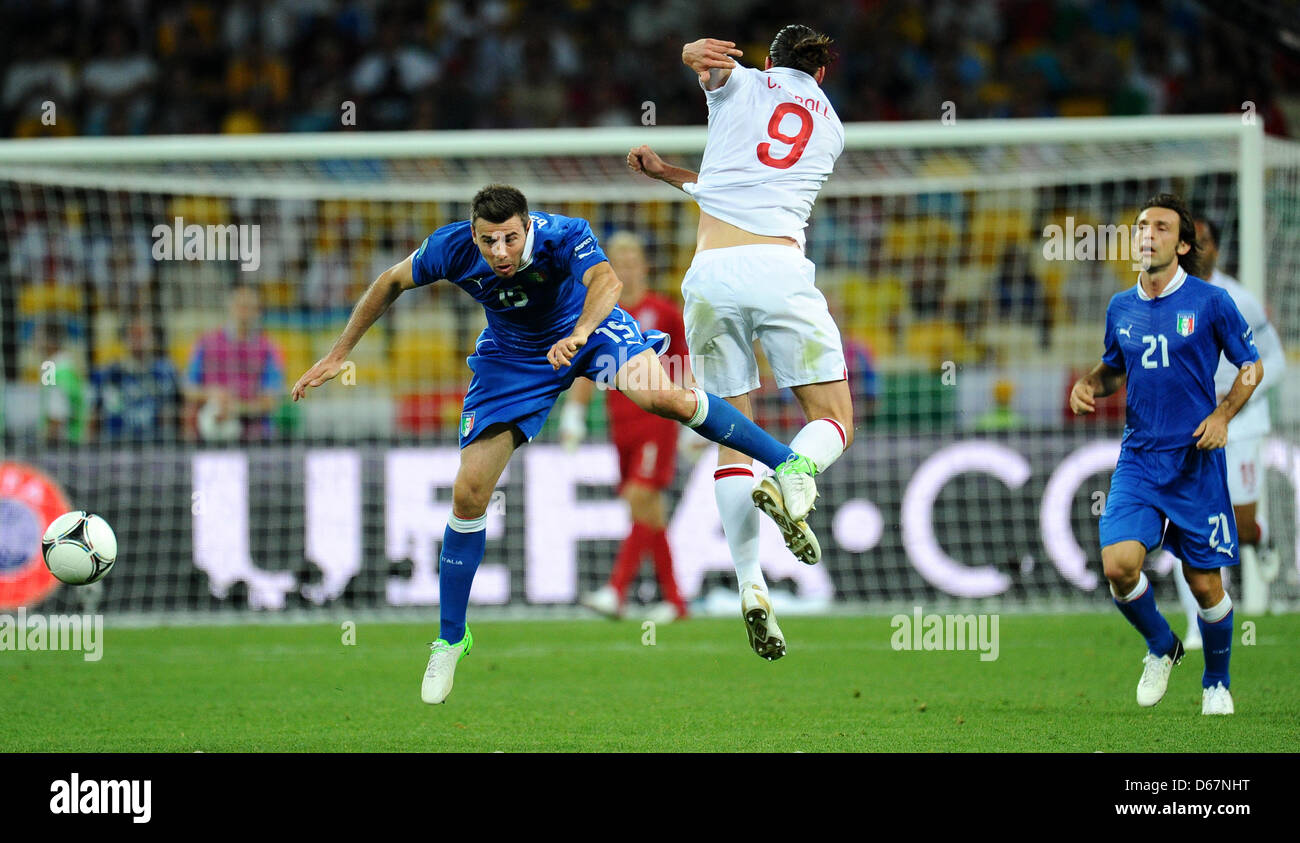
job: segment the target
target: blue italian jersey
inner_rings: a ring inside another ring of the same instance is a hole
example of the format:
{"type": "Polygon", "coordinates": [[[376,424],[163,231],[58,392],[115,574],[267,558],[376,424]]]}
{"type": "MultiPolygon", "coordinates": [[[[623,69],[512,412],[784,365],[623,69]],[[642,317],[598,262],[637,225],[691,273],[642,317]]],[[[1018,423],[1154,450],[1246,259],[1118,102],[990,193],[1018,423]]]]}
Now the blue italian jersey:
{"type": "Polygon", "coordinates": [[[480,340],[491,339],[503,354],[530,357],[546,353],[555,342],[570,334],[581,313],[588,290],[581,281],[586,270],[607,260],[586,220],[533,211],[530,215],[531,258],[526,245],[524,265],[509,279],[497,276],[477,248],[469,220],[445,225],[429,235],[414,254],[412,262],[413,281],[419,286],[446,279],[467,292],[485,309],[488,325],[480,340]]]}
{"type": "Polygon", "coordinates": [[[1221,353],[1237,368],[1259,359],[1251,329],[1226,291],[1187,274],[1180,268],[1163,293],[1152,300],[1137,286],[1118,293],[1110,301],[1107,311],[1103,364],[1127,373],[1127,418],[1122,442],[1126,448],[1161,450],[1184,448],[1195,445],[1194,430],[1216,408],[1215,375],[1221,353]]]}

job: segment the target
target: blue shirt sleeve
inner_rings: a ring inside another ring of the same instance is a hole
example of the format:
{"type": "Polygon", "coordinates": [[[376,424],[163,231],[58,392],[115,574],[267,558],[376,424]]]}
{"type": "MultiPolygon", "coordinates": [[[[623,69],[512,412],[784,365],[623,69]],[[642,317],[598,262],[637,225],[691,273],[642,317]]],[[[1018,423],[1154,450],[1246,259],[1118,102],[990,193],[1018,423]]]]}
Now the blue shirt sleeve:
{"type": "Polygon", "coordinates": [[[1230,296],[1225,291],[1217,290],[1216,296],[1217,310],[1214,322],[1214,331],[1223,354],[1233,365],[1239,368],[1250,362],[1259,360],[1259,354],[1254,341],[1253,331],[1230,296]]]}
{"type": "Polygon", "coordinates": [[[445,249],[445,237],[441,229],[429,235],[414,253],[412,259],[412,276],[415,286],[423,286],[447,277],[445,249]]]}
{"type": "Polygon", "coordinates": [[[1114,313],[1115,305],[1113,300],[1107,309],[1105,333],[1104,340],[1105,348],[1102,358],[1102,363],[1115,370],[1126,371],[1122,347],[1120,346],[1116,332],[1114,313]]]}
{"type": "Polygon", "coordinates": [[[576,280],[581,282],[586,271],[592,267],[608,260],[600,246],[587,220],[574,218],[570,222],[568,230],[558,254],[567,261],[570,275],[576,280]]]}

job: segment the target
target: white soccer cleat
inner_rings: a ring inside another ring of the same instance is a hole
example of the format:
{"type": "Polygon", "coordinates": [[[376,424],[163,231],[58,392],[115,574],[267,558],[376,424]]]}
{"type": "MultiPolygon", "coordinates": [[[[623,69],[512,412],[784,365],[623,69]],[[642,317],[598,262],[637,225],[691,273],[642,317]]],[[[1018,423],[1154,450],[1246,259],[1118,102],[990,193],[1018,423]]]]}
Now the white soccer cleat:
{"type": "Polygon", "coordinates": [[[795,454],[775,468],[774,472],[776,481],[779,486],[786,514],[795,522],[802,521],[813,509],[818,495],[814,478],[817,466],[808,458],[795,454]]]}
{"type": "Polygon", "coordinates": [[[616,591],[608,584],[595,591],[586,594],[579,598],[579,604],[605,616],[616,619],[622,616],[622,608],[616,591]]]}
{"type": "Polygon", "coordinates": [[[782,533],[786,546],[798,560],[808,565],[815,565],[821,560],[821,550],[818,540],[806,521],[792,519],[786,511],[781,489],[771,476],[763,478],[753,490],[752,497],[755,506],[772,518],[782,533]]]}
{"type": "Polygon", "coordinates": [[[1140,706],[1147,707],[1156,705],[1166,693],[1172,667],[1180,662],[1185,652],[1182,642],[1175,635],[1175,647],[1171,653],[1158,657],[1148,651],[1143,660],[1145,666],[1137,688],[1137,701],[1140,706]]]}
{"type": "Polygon", "coordinates": [[[786,654],[786,645],[784,637],[776,621],[768,593],[766,589],[756,584],[747,584],[742,587],[742,612],[751,646],[755,653],[766,660],[772,661],[780,658],[786,654]]]}
{"type": "Polygon", "coordinates": [[[1203,689],[1202,715],[1230,715],[1234,713],[1233,701],[1229,690],[1220,683],[1203,689]]]}
{"type": "Polygon", "coordinates": [[[454,674],[457,665],[469,652],[473,645],[473,638],[467,626],[463,638],[456,645],[451,645],[441,638],[431,644],[431,653],[422,683],[421,696],[423,702],[430,704],[439,704],[444,702],[452,689],[454,674]]]}

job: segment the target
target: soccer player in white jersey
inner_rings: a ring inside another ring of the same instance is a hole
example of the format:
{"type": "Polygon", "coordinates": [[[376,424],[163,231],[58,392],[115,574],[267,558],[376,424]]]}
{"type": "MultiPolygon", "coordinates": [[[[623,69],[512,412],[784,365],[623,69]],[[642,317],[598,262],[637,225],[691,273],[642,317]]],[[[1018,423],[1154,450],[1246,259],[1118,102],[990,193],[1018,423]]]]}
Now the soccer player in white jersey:
{"type": "MultiPolygon", "coordinates": [[[[1271,430],[1267,391],[1285,378],[1286,357],[1278,332],[1269,321],[1264,305],[1239,282],[1218,268],[1220,235],[1219,227],[1207,217],[1195,220],[1198,241],[1201,246],[1201,266],[1206,280],[1227,292],[1253,330],[1255,341],[1266,373],[1252,397],[1231,422],[1225,449],[1230,497],[1234,512],[1241,554],[1241,590],[1243,611],[1252,614],[1266,612],[1267,583],[1277,574],[1277,560],[1274,554],[1261,553],[1267,525],[1257,510],[1265,467],[1262,457],[1263,442],[1271,430]]],[[[1216,391],[1221,399],[1230,390],[1236,376],[1236,369],[1222,357],[1215,375],[1216,391]]],[[[1195,618],[1195,602],[1188,618],[1195,618]]],[[[1193,619],[1191,630],[1197,629],[1193,619]]]]}
{"type": "MultiPolygon", "coordinates": [[[[802,25],[789,25],[776,35],[762,71],[735,62],[741,51],[731,42],[707,38],[684,45],[682,61],[697,73],[709,107],[708,138],[699,174],[666,163],[646,145],[629,151],[628,167],[685,191],[697,201],[701,212],[694,260],[682,284],[687,341],[696,378],[702,386],[723,397],[752,419],[751,393],[760,383],[752,341],[759,339],[779,387],[790,387],[810,422],[796,435],[791,447],[819,473],[826,470],[853,440],[852,407],[839,331],[814,283],[814,265],[804,257],[804,229],[816,197],[844,146],[844,128],[820,86],[832,57],[829,38],[802,25]]],[[[758,557],[758,507],[775,519],[794,555],[809,565],[820,560],[820,548],[805,519],[817,495],[806,474],[790,485],[783,476],[795,466],[773,466],[776,478],[765,476],[756,485],[752,459],[723,446],[715,476],[715,494],[741,591],[742,611],[752,649],[769,661],[783,656],[787,643],[777,624],[758,557]]]]}

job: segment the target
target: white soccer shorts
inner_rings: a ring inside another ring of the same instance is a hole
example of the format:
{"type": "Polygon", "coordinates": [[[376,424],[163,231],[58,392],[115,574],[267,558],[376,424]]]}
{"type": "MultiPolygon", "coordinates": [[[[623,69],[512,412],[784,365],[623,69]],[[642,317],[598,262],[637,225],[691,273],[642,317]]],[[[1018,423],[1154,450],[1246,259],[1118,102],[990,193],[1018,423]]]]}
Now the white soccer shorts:
{"type": "Polygon", "coordinates": [[[1261,459],[1264,436],[1249,436],[1235,442],[1230,435],[1225,448],[1230,499],[1233,506],[1257,503],[1260,498],[1260,487],[1264,466],[1261,459]]]}
{"type": "Polygon", "coordinates": [[[760,387],[759,371],[753,348],[754,338],[759,341],[779,388],[846,379],[846,367],[840,334],[821,292],[814,286],[815,266],[793,247],[763,244],[713,249],[697,252],[682,284],[685,329],[692,371],[702,388],[723,398],[745,394],[760,387]]]}

